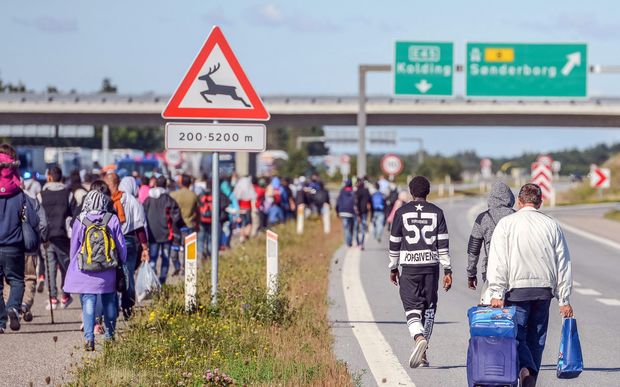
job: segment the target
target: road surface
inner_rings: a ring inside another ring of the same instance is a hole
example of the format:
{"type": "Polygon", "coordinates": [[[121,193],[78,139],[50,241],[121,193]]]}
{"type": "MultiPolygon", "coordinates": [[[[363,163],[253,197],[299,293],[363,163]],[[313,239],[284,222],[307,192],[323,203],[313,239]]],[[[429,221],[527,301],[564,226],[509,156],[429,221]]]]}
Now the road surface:
{"type": "MultiPolygon", "coordinates": [[[[428,353],[431,368],[409,369],[408,363],[412,342],[409,336],[397,287],[388,281],[387,240],[380,244],[374,241],[367,243],[366,250],[341,248],[335,255],[330,280],[330,313],[335,339],[335,350],[338,357],[347,362],[357,384],[365,386],[382,385],[449,386],[466,386],[466,355],[469,336],[466,311],[478,301],[479,294],[466,288],[467,241],[476,214],[486,208],[483,200],[468,198],[437,203],[444,209],[448,221],[454,280],[453,288],[447,293],[440,289],[436,322],[428,353]]],[[[555,368],[559,344],[561,320],[556,301],[552,302],[547,343],[538,386],[620,386],[620,292],[617,267],[620,260],[620,241],[596,240],[597,229],[582,231],[571,209],[561,209],[556,213],[564,225],[571,221],[570,229],[579,232],[565,230],[572,257],[574,288],[571,299],[578,322],[586,370],[577,380],[556,380],[555,368]]],[[[589,213],[586,209],[578,211],[581,215],[589,213]]]]}

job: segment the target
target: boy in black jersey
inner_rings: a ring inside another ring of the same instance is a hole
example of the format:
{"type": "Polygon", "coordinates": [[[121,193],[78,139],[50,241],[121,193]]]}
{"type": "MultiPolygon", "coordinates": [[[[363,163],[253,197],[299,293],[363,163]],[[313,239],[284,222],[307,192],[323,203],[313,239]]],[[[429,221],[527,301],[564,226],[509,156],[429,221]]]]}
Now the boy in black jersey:
{"type": "Polygon", "coordinates": [[[389,245],[390,264],[389,265],[391,282],[400,286],[400,296],[404,307],[409,331],[414,341],[413,350],[409,360],[410,367],[428,366],[426,355],[426,349],[432,333],[438,296],[439,263],[444,267],[443,288],[448,291],[452,284],[452,273],[450,264],[448,231],[443,212],[440,208],[425,200],[430,192],[430,183],[424,176],[416,176],[411,180],[409,187],[413,200],[396,211],[392,226],[389,245]],[[398,265],[403,267],[399,277],[398,265]]]}

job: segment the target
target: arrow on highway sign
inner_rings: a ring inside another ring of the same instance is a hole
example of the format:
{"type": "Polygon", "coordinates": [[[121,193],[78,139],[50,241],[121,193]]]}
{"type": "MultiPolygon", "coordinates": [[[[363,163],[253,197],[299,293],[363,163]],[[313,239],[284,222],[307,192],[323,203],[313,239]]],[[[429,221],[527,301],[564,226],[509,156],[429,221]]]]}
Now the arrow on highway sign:
{"type": "Polygon", "coordinates": [[[424,94],[429,91],[432,87],[433,86],[430,82],[429,84],[426,79],[422,79],[421,81],[415,84],[416,88],[422,93],[424,94]]]}
{"type": "Polygon", "coordinates": [[[579,52],[573,52],[565,57],[569,60],[568,61],[562,69],[561,72],[564,76],[568,76],[571,72],[575,66],[580,66],[581,64],[581,53],[579,52]]]}
{"type": "Polygon", "coordinates": [[[219,27],[215,26],[208,37],[183,79],[162,113],[163,117],[167,119],[203,119],[214,120],[223,119],[246,120],[269,120],[270,116],[246,75],[219,27]]]}
{"type": "Polygon", "coordinates": [[[610,177],[611,177],[609,168],[602,168],[594,167],[591,172],[591,188],[610,188],[610,177]]]}

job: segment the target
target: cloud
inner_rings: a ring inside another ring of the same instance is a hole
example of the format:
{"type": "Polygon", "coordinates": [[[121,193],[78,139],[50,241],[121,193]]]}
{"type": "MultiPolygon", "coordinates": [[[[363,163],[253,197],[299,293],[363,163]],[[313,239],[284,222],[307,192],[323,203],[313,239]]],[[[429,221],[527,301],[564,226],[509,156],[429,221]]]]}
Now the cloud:
{"type": "Polygon", "coordinates": [[[28,19],[20,17],[13,17],[11,22],[24,27],[33,28],[41,32],[55,34],[62,34],[76,32],[78,31],[78,23],[76,19],[54,17],[52,16],[43,16],[32,19],[28,19]]]}
{"type": "Polygon", "coordinates": [[[580,37],[587,38],[610,39],[615,39],[620,31],[620,23],[615,23],[611,24],[602,22],[593,14],[584,13],[582,14],[560,14],[554,19],[548,21],[534,20],[521,22],[517,24],[518,27],[527,29],[542,33],[560,35],[571,33],[575,34],[580,37]]]}
{"type": "Polygon", "coordinates": [[[203,15],[203,20],[210,24],[217,25],[226,25],[230,26],[235,25],[233,21],[226,13],[222,7],[217,7],[212,9],[203,15]]]}
{"type": "Polygon", "coordinates": [[[317,32],[334,31],[341,30],[339,26],[326,19],[319,19],[303,13],[290,13],[286,12],[276,5],[272,3],[267,3],[253,6],[247,9],[245,13],[247,19],[256,25],[274,28],[285,28],[291,31],[304,32],[317,32]]]}

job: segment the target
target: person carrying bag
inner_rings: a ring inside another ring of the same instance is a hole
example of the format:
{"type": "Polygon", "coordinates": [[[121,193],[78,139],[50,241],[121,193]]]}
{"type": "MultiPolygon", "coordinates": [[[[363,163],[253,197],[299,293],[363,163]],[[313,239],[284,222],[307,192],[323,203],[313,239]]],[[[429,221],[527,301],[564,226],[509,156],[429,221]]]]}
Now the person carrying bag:
{"type": "Polygon", "coordinates": [[[80,294],[84,327],[85,351],[93,351],[95,347],[94,336],[96,302],[99,294],[102,301],[105,326],[105,339],[110,340],[114,338],[116,321],[118,314],[117,285],[117,269],[126,263],[126,248],[119,218],[109,211],[110,199],[99,191],[95,190],[89,192],[84,200],[82,211],[74,223],[72,230],[70,257],[70,262],[64,287],[64,291],[68,293],[80,294]]]}

